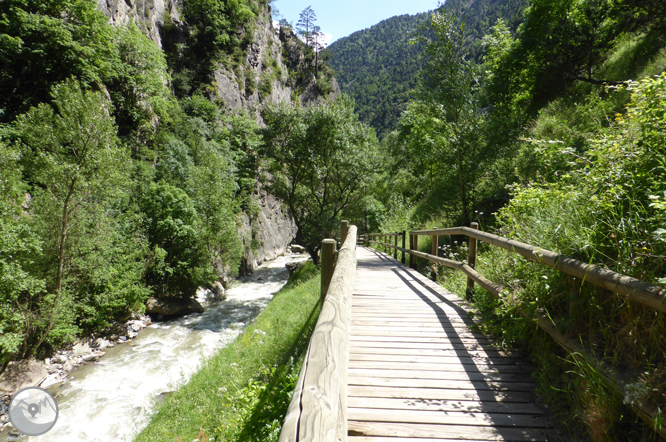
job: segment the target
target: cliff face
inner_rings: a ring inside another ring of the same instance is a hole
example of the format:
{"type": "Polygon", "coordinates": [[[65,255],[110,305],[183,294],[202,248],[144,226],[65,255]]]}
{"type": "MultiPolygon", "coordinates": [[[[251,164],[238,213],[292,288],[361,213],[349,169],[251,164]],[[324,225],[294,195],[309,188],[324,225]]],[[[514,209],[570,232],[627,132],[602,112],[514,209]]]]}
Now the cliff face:
{"type": "MultiPolygon", "coordinates": [[[[308,60],[302,44],[292,31],[274,28],[269,7],[265,9],[254,19],[252,40],[246,51],[243,63],[235,65],[220,63],[212,74],[212,93],[210,98],[224,106],[228,112],[244,112],[254,116],[259,125],[263,125],[261,110],[264,104],[297,101],[304,105],[323,100],[325,95],[334,99],[339,93],[339,86],[331,75],[326,79],[326,90],[308,68],[308,60]]],[[[239,230],[245,249],[240,270],[241,274],[249,274],[264,261],[273,259],[282,254],[293,240],[297,229],[294,222],[278,200],[257,188],[258,211],[255,215],[241,214],[239,230]]],[[[97,0],[98,8],[109,17],[109,22],[115,26],[126,26],[133,23],[161,48],[165,21],[169,21],[180,29],[188,28],[180,16],[183,0],[97,0]]],[[[222,264],[217,266],[220,277],[225,280],[229,269],[222,264]]]]}
{"type": "Polygon", "coordinates": [[[165,19],[168,15],[173,23],[182,23],[179,12],[183,0],[97,0],[97,7],[109,17],[109,23],[117,27],[126,26],[132,23],[136,24],[142,32],[158,45],[162,49],[162,41],[160,33],[160,28],[164,25],[165,19]]]}
{"type": "MultiPolygon", "coordinates": [[[[220,65],[214,73],[214,84],[216,88],[216,97],[230,111],[244,110],[255,115],[258,123],[263,124],[259,111],[265,104],[293,101],[298,101],[305,106],[323,99],[324,95],[313,74],[305,75],[298,79],[290,78],[289,72],[306,72],[306,57],[297,37],[293,32],[274,27],[269,8],[256,18],[252,42],[247,51],[245,63],[232,69],[220,65]]],[[[331,91],[326,95],[335,98],[340,92],[337,81],[331,76],[331,91]]]]}

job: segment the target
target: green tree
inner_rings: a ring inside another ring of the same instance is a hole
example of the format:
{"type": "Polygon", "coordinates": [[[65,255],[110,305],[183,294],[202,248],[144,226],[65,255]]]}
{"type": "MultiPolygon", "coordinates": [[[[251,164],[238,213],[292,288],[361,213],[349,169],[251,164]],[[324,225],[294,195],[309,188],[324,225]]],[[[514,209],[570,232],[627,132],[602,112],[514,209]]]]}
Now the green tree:
{"type": "Polygon", "coordinates": [[[321,240],[333,234],[342,215],[363,196],[363,190],[368,184],[377,163],[377,140],[373,130],[358,121],[353,111],[353,101],[342,95],[335,103],[314,105],[306,109],[285,104],[268,107],[264,112],[266,128],[262,130],[264,142],[261,152],[266,173],[263,181],[268,191],[286,203],[298,229],[296,241],[305,246],[317,264],[321,240]]]}
{"type": "Polygon", "coordinates": [[[409,154],[429,172],[431,187],[434,179],[447,181],[446,187],[456,189],[450,194],[455,195],[462,223],[466,226],[472,219],[478,175],[479,133],[480,116],[477,103],[478,74],[473,62],[468,59],[465,44],[466,34],[463,27],[451,13],[441,10],[431,13],[428,35],[425,26],[419,39],[425,46],[426,64],[415,92],[416,100],[412,102],[401,120],[403,134],[409,146],[409,154]]]}
{"type": "Polygon", "coordinates": [[[31,323],[35,318],[32,310],[39,296],[44,292],[45,281],[30,272],[41,253],[41,242],[37,235],[27,222],[27,215],[22,208],[27,187],[21,180],[21,169],[19,163],[19,152],[0,140],[0,210],[0,374],[9,361],[20,356],[26,351],[27,339],[30,333],[31,323]]]}
{"type": "Polygon", "coordinates": [[[300,13],[296,28],[297,33],[303,38],[308,46],[313,47],[313,43],[315,34],[315,25],[317,18],[315,13],[311,6],[308,6],[300,13]]]}
{"type": "Polygon", "coordinates": [[[44,266],[47,283],[47,294],[40,303],[43,328],[28,354],[30,358],[54,329],[59,316],[72,314],[61,307],[72,302],[72,289],[67,285],[68,268],[75,253],[75,245],[104,213],[110,201],[121,197],[127,183],[128,150],[119,144],[109,102],[102,93],[84,92],[76,81],[69,80],[53,90],[53,105],[42,104],[19,117],[16,124],[18,130],[23,159],[28,180],[34,184],[31,190],[34,200],[31,208],[35,214],[37,227],[44,242],[44,266]]]}
{"type": "Polygon", "coordinates": [[[115,47],[114,29],[108,23],[104,14],[97,10],[95,2],[87,0],[30,1],[26,0],[7,0],[0,3],[0,82],[0,121],[11,121],[19,114],[40,103],[50,101],[50,92],[53,85],[60,83],[73,76],[89,86],[98,84],[113,73],[117,58],[115,47]]]}

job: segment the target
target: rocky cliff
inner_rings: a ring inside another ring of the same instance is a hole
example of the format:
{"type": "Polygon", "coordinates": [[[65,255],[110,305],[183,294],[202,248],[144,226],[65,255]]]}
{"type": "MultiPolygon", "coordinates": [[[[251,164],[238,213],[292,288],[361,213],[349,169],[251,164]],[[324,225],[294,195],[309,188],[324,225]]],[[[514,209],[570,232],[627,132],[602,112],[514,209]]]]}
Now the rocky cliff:
{"type": "MultiPolygon", "coordinates": [[[[261,110],[264,104],[297,101],[305,105],[330,97],[335,98],[339,93],[339,87],[332,75],[314,75],[308,67],[309,60],[305,48],[291,30],[274,27],[271,17],[270,7],[265,7],[255,19],[252,28],[252,39],[245,51],[243,63],[219,62],[211,77],[210,99],[225,107],[229,113],[244,112],[254,116],[258,124],[262,126],[261,110]]],[[[265,260],[271,260],[284,253],[287,247],[293,240],[297,230],[294,222],[276,199],[257,189],[257,199],[258,209],[254,215],[241,214],[239,233],[242,237],[245,249],[240,271],[244,274],[250,273],[265,260]]],[[[161,48],[164,40],[165,23],[183,33],[182,38],[187,34],[187,25],[181,17],[182,0],[97,0],[98,8],[109,17],[109,22],[115,26],[126,26],[133,23],[161,48]]],[[[224,265],[218,265],[221,276],[229,271],[224,265]]]]}

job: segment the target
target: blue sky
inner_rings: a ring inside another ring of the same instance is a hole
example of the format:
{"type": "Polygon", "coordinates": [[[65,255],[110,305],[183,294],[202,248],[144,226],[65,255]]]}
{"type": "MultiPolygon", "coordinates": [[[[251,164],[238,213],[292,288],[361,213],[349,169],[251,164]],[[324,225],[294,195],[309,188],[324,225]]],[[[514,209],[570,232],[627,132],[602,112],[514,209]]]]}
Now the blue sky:
{"type": "Polygon", "coordinates": [[[320,26],[322,31],[329,35],[329,43],[363,29],[368,28],[386,19],[397,15],[414,14],[435,9],[438,5],[438,0],[306,0],[274,0],[273,4],[284,18],[295,25],[298,20],[300,12],[308,6],[312,7],[317,16],[316,24],[320,26]]]}

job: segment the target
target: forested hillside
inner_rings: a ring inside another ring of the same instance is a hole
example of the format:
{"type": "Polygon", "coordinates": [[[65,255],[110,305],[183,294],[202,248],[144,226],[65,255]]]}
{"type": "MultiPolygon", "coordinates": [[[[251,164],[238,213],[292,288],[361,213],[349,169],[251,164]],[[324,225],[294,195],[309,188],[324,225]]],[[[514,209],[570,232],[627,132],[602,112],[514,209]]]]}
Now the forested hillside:
{"type": "MultiPolygon", "coordinates": [[[[223,284],[264,246],[261,235],[266,223],[294,226],[284,207],[264,214],[267,195],[258,186],[261,111],[270,103],[317,103],[336,90],[326,65],[315,66],[315,53],[288,30],[274,31],[266,0],[246,0],[228,3],[202,0],[108,4],[108,10],[100,11],[92,0],[33,1],[13,0],[0,2],[0,230],[0,373],[12,359],[43,357],[81,337],[105,332],[134,313],[142,313],[149,296],[163,302],[192,299],[197,288],[223,284]]],[[[280,238],[282,251],[297,231],[295,226],[280,238]]]]}
{"type": "MultiPolygon", "coordinates": [[[[423,45],[414,41],[420,25],[426,25],[428,13],[398,16],[383,21],[369,28],[338,40],[329,46],[331,57],[330,64],[335,71],[342,91],[349,94],[356,101],[356,108],[361,120],[375,128],[381,137],[396,128],[399,117],[410,97],[410,93],[416,85],[418,74],[425,64],[422,58],[423,45]]],[[[448,0],[443,9],[451,11],[464,22],[469,32],[466,44],[470,47],[468,55],[479,61],[483,51],[481,40],[499,18],[506,20],[510,27],[515,30],[527,0],[480,0],[474,1],[448,0]]]]}

